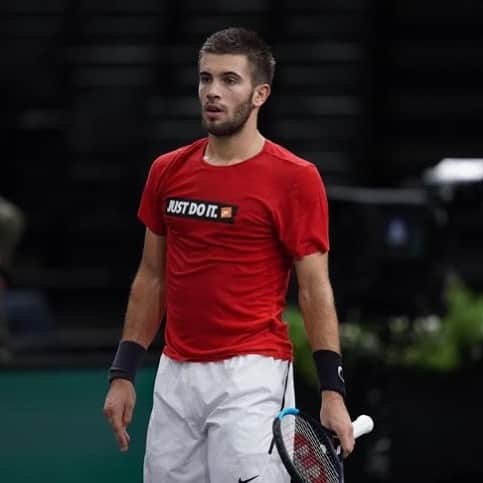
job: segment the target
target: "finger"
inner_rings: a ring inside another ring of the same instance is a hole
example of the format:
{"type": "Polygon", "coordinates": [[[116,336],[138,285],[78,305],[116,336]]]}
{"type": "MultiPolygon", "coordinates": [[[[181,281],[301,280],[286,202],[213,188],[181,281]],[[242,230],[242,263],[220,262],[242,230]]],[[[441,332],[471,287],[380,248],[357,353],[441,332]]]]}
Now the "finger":
{"type": "Polygon", "coordinates": [[[116,417],[118,413],[121,413],[121,407],[110,399],[111,398],[107,397],[105,403],[103,410],[104,415],[107,421],[113,426],[113,422],[116,417]]]}
{"type": "Polygon", "coordinates": [[[350,455],[354,449],[355,443],[355,439],[354,439],[352,426],[349,427],[351,428],[347,428],[338,432],[337,435],[341,444],[343,454],[344,458],[350,455]]]}
{"type": "Polygon", "coordinates": [[[126,428],[123,423],[120,411],[114,412],[109,421],[112,426],[121,451],[127,450],[128,443],[128,439],[126,436],[126,428]]]}
{"type": "Polygon", "coordinates": [[[112,427],[114,429],[116,429],[116,426],[120,425],[121,421],[119,415],[120,411],[116,408],[112,406],[109,406],[104,412],[105,417],[107,421],[112,427]]]}
{"type": "Polygon", "coordinates": [[[128,450],[129,444],[129,438],[125,430],[120,433],[116,433],[116,438],[121,452],[125,452],[128,450]]]}
{"type": "Polygon", "coordinates": [[[130,436],[126,430],[124,429],[118,440],[119,442],[120,451],[124,452],[128,451],[130,440],[130,436]]]}
{"type": "Polygon", "coordinates": [[[126,430],[124,426],[120,425],[116,425],[114,429],[115,436],[119,446],[120,450],[124,452],[127,451],[129,445],[130,439],[130,437],[126,430]]]}
{"type": "Polygon", "coordinates": [[[131,424],[133,413],[133,406],[130,404],[126,404],[124,408],[123,417],[123,422],[125,427],[129,426],[130,422],[131,424]]]}
{"type": "Polygon", "coordinates": [[[109,403],[107,400],[106,402],[103,409],[103,413],[106,420],[109,421],[111,420],[113,413],[113,408],[109,403]]]}

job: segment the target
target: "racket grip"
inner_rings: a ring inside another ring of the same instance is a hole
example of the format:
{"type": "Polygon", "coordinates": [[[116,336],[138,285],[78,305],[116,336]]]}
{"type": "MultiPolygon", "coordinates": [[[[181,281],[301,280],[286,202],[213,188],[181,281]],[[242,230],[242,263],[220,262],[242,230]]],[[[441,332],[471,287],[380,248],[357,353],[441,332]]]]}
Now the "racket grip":
{"type": "Polygon", "coordinates": [[[372,431],[374,427],[374,421],[370,416],[366,415],[359,415],[353,422],[354,438],[357,438],[372,431]]]}

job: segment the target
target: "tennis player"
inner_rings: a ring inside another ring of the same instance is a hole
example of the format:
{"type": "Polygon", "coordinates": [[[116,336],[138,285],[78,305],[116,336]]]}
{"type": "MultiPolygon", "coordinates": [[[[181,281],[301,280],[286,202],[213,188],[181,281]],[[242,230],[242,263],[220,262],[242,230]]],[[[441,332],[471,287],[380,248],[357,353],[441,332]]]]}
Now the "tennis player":
{"type": "Polygon", "coordinates": [[[259,111],[270,95],[275,63],[269,48],[257,33],[238,27],[216,32],[207,39],[199,51],[199,95],[202,123],[209,136],[156,158],[149,171],[138,214],[146,229],[142,258],[131,288],[122,338],[110,369],[110,385],[103,412],[112,426],[121,450],[127,451],[130,439],[127,432],[135,403],[134,375],[166,312],[165,345],[156,376],[153,403],[148,429],[144,468],[144,483],[278,483],[290,481],[276,451],[269,454],[272,419],[283,406],[294,406],[292,348],[282,316],[290,271],[294,265],[299,283],[299,300],[320,380],[321,394],[321,421],[338,434],[346,456],[354,447],[351,421],[345,403],[337,318],[328,273],[328,208],[323,182],[315,166],[261,135],[256,125],[259,111]]]}

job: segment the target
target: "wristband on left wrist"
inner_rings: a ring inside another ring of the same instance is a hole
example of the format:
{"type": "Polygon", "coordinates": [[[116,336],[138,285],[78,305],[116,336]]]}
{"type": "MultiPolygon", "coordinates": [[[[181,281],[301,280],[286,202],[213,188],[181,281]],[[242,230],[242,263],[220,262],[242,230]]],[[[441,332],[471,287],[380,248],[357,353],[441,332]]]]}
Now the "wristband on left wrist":
{"type": "Polygon", "coordinates": [[[346,395],[346,390],[343,372],[342,359],[341,355],[334,351],[328,350],[318,350],[313,352],[313,356],[317,372],[321,392],[324,391],[334,391],[340,394],[344,399],[346,395]]]}

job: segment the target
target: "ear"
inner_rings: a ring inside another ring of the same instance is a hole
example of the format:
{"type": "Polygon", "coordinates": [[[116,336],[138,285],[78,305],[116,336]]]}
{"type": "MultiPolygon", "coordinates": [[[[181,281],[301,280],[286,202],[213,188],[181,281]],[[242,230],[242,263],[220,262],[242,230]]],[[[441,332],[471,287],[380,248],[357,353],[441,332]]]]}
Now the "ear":
{"type": "Polygon", "coordinates": [[[252,100],[254,108],[255,107],[260,107],[265,103],[269,96],[271,92],[271,88],[269,84],[265,83],[259,85],[255,87],[253,95],[253,100],[252,100]]]}

